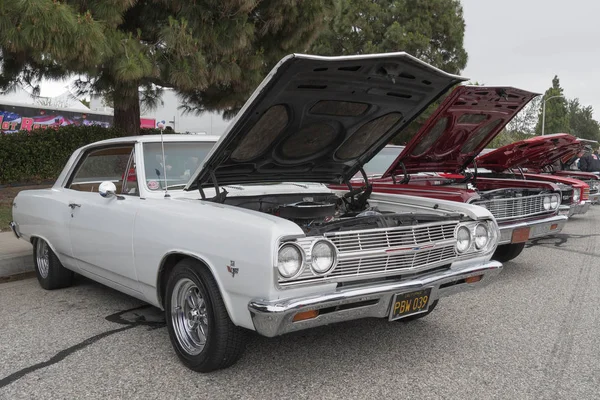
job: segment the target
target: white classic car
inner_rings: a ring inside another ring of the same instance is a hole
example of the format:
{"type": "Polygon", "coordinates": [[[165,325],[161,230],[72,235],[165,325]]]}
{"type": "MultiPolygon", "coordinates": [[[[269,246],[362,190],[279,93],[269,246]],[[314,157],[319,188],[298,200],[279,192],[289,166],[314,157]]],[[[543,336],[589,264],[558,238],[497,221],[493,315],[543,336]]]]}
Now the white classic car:
{"type": "Polygon", "coordinates": [[[75,272],[164,309],[169,335],[176,353],[187,367],[202,372],[228,367],[240,358],[248,329],[269,337],[332,323],[370,317],[409,321],[430,314],[441,297],[483,286],[501,271],[502,265],[490,259],[497,245],[498,225],[488,210],[474,205],[408,196],[372,193],[369,187],[350,190],[330,190],[325,184],[347,182],[402,129],[439,96],[463,79],[432,67],[404,53],[329,58],[293,54],[283,59],[260,85],[222,137],[173,135],[122,138],[93,143],[74,152],[52,189],[23,191],[14,200],[14,234],[33,243],[37,276],[43,289],[54,289],[69,286],[75,272]]]}

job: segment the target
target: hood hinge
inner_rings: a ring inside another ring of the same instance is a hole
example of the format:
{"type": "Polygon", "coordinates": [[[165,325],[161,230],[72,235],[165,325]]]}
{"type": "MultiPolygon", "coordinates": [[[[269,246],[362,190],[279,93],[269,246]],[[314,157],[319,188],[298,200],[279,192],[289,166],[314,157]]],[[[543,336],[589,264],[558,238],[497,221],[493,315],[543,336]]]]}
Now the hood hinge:
{"type": "MultiPolygon", "coordinates": [[[[211,181],[214,185],[216,195],[212,198],[208,200],[210,201],[218,203],[223,203],[228,193],[224,188],[221,192],[215,173],[211,169],[210,174],[211,181]]],[[[198,186],[199,190],[202,200],[206,200],[206,196],[204,192],[203,187],[198,180],[198,186]]]]}
{"type": "MultiPolygon", "coordinates": [[[[411,178],[410,174],[408,174],[404,163],[402,162],[400,162],[400,166],[402,167],[403,173],[403,178],[399,183],[400,184],[407,184],[409,183],[411,178]]],[[[392,173],[391,177],[394,184],[398,184],[398,183],[396,180],[395,174],[392,173]]]]}

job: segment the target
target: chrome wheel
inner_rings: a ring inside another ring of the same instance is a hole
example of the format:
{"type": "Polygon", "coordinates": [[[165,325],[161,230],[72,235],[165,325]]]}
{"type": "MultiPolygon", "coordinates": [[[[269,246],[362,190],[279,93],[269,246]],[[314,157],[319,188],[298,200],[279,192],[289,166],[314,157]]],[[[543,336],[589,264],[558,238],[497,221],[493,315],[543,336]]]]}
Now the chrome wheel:
{"type": "Polygon", "coordinates": [[[47,278],[49,273],[50,261],[49,248],[46,242],[42,239],[36,239],[36,260],[37,268],[39,273],[42,278],[47,278]]]}
{"type": "Polygon", "coordinates": [[[177,340],[184,351],[190,355],[199,355],[205,347],[208,333],[208,318],[206,304],[205,300],[198,286],[190,279],[185,278],[178,281],[173,289],[171,297],[171,321],[177,340]]]}

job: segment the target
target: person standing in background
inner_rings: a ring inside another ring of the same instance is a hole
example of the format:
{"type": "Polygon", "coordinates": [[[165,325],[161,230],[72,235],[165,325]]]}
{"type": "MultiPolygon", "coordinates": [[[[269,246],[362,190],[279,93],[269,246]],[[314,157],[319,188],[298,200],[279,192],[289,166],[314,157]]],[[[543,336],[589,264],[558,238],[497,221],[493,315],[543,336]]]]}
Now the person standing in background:
{"type": "Polygon", "coordinates": [[[580,158],[579,165],[579,170],[587,172],[600,172],[600,158],[597,154],[592,152],[592,146],[586,145],[584,149],[585,150],[584,155],[580,158]]]}

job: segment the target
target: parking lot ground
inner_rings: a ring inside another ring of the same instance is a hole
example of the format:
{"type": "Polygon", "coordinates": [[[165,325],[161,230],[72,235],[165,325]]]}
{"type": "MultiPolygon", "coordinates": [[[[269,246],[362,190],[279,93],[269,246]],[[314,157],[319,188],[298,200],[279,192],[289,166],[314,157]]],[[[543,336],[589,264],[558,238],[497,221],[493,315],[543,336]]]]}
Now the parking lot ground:
{"type": "Polygon", "coordinates": [[[386,398],[443,399],[587,399],[600,398],[600,257],[600,206],[596,206],[586,215],[573,218],[560,235],[532,242],[516,260],[505,264],[505,269],[494,283],[483,289],[443,299],[433,313],[424,319],[410,323],[364,320],[329,326],[270,339],[252,335],[246,352],[240,361],[229,369],[208,374],[198,374],[183,368],[172,350],[161,312],[134,299],[81,277],[72,288],[50,292],[42,290],[34,278],[0,284],[0,399],[115,398],[172,399],[177,398],[216,399],[307,399],[328,398],[361,399],[386,398]]]}

